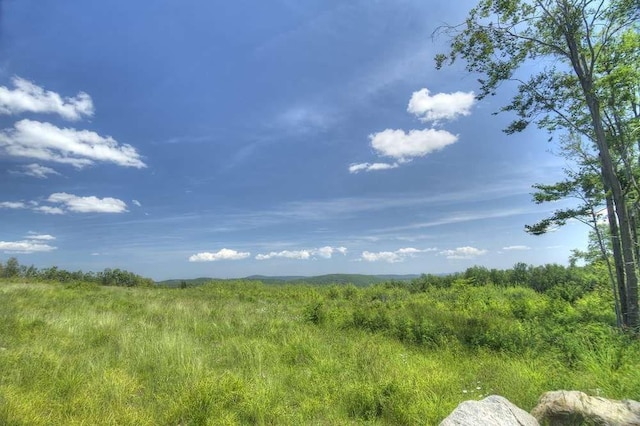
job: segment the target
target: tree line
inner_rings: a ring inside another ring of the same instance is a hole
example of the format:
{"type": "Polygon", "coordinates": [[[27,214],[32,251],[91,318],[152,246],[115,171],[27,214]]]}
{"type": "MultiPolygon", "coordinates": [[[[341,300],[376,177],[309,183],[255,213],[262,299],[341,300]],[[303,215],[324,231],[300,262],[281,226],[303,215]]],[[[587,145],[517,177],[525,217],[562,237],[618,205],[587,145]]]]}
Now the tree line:
{"type": "Polygon", "coordinates": [[[481,266],[475,266],[468,268],[463,272],[444,275],[423,274],[419,277],[408,282],[404,281],[393,281],[386,283],[387,286],[407,288],[414,292],[425,292],[432,288],[449,288],[462,284],[470,286],[483,286],[492,285],[500,287],[527,287],[537,292],[563,299],[568,302],[574,302],[588,292],[592,291],[607,282],[602,265],[598,262],[584,266],[549,264],[535,266],[520,262],[508,269],[491,269],[481,266]]]}
{"type": "Polygon", "coordinates": [[[152,279],[143,277],[134,273],[116,268],[115,269],[107,268],[99,272],[87,272],[79,271],[71,272],[54,266],[47,268],[37,268],[32,265],[29,266],[20,264],[17,258],[11,257],[3,264],[0,260],[0,278],[9,279],[18,279],[28,281],[48,281],[66,283],[79,282],[94,283],[99,285],[112,286],[134,287],[143,286],[153,286],[154,282],[152,279]]]}

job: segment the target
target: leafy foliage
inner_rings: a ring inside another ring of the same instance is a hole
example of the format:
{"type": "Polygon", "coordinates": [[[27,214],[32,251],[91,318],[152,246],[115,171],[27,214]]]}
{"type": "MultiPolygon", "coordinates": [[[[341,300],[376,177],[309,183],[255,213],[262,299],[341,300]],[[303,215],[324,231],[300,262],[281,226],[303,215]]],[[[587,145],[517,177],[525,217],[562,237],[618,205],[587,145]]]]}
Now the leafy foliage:
{"type": "Polygon", "coordinates": [[[6,261],[4,268],[0,261],[0,278],[25,281],[29,282],[38,281],[48,281],[66,283],[93,283],[108,286],[123,286],[127,287],[142,286],[150,287],[154,284],[153,280],[138,275],[130,272],[119,269],[112,269],[108,268],[98,273],[77,271],[71,272],[61,269],[56,266],[42,269],[38,269],[33,266],[20,265],[18,260],[13,256],[6,261]]]}
{"type": "Polygon", "coordinates": [[[539,235],[574,218],[589,224],[597,231],[598,212],[605,204],[613,251],[613,260],[608,266],[620,326],[640,329],[640,315],[638,303],[638,278],[640,259],[637,217],[640,213],[640,148],[638,130],[640,94],[640,7],[636,0],[481,0],[461,26],[443,26],[439,31],[452,37],[450,53],[436,55],[436,68],[463,58],[467,71],[479,74],[480,91],[478,99],[495,94],[504,81],[517,82],[518,91],[501,111],[515,114],[517,118],[504,130],[508,134],[524,131],[532,123],[556,136],[562,130],[562,153],[578,170],[566,170],[567,179],[551,185],[536,185],[534,200],[538,203],[576,197],[579,201],[577,207],[557,210],[548,218],[526,228],[528,232],[539,235]]]}

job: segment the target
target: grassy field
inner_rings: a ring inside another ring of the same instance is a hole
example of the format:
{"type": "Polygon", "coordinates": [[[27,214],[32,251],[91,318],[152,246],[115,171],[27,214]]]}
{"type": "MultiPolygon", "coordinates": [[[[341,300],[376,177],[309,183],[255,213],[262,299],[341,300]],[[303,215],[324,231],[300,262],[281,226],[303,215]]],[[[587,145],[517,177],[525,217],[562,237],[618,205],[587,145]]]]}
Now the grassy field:
{"type": "Polygon", "coordinates": [[[0,425],[94,425],[349,424],[437,424],[461,401],[499,393],[529,411],[543,392],[556,389],[575,389],[612,398],[640,399],[640,343],[615,333],[607,292],[596,290],[571,303],[524,288],[473,287],[461,282],[447,289],[431,288],[419,293],[397,285],[358,288],[347,285],[321,287],[264,285],[252,282],[226,282],[185,289],[128,288],[85,285],[0,283],[0,425]]]}

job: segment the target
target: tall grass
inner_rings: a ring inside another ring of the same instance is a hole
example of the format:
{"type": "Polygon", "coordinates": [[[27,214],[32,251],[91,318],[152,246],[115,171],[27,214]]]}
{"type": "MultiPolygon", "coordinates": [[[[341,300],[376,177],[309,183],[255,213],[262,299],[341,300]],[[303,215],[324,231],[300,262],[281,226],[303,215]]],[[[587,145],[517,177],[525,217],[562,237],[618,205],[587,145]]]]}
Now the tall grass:
{"type": "Polygon", "coordinates": [[[544,391],[562,388],[577,389],[610,397],[640,399],[640,344],[611,331],[606,294],[592,293],[572,304],[525,289],[457,286],[414,293],[402,288],[379,286],[359,289],[354,287],[266,286],[254,282],[218,283],[187,289],[116,288],[85,285],[0,284],[0,425],[89,425],[354,424],[437,424],[461,401],[497,393],[530,410],[544,391]]]}

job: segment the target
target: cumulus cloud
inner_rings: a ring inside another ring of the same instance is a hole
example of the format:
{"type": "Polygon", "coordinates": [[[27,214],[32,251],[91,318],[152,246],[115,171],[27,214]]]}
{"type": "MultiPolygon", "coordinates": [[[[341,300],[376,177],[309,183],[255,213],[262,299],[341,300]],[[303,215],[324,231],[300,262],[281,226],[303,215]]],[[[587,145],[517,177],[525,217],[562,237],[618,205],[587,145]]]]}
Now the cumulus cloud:
{"type": "Polygon", "coordinates": [[[132,202],[132,203],[138,207],[139,207],[143,206],[141,204],[138,200],[133,199],[132,202]]]}
{"type": "Polygon", "coordinates": [[[135,148],[127,144],[120,144],[110,136],[104,137],[94,132],[85,130],[77,130],[73,128],[59,128],[51,124],[31,120],[23,119],[14,124],[14,128],[3,130],[0,134],[0,149],[10,156],[27,158],[69,164],[77,168],[81,168],[99,162],[107,162],[126,167],[143,168],[147,166],[141,159],[135,148]]]}
{"type": "Polygon", "coordinates": [[[422,157],[430,153],[441,149],[456,142],[458,137],[444,130],[429,129],[421,130],[412,130],[407,133],[402,130],[385,129],[387,130],[369,135],[371,145],[379,155],[393,158],[401,162],[406,162],[418,157],[422,157]]]}
{"type": "Polygon", "coordinates": [[[509,251],[523,251],[530,250],[531,248],[525,245],[513,245],[511,246],[507,246],[502,248],[502,250],[509,251]]]}
{"type": "MultiPolygon", "coordinates": [[[[416,158],[423,157],[457,142],[458,136],[444,130],[431,128],[429,129],[404,131],[400,129],[386,129],[380,132],[369,135],[370,143],[378,156],[394,158],[395,162],[391,163],[352,163],[349,167],[350,173],[357,173],[363,171],[383,170],[396,168],[401,164],[409,162],[416,158]]],[[[439,93],[431,96],[429,89],[424,88],[413,93],[406,110],[417,116],[424,122],[430,122],[437,126],[442,120],[452,120],[460,116],[465,116],[471,114],[471,108],[475,102],[474,92],[439,93]]]]}
{"type": "Polygon", "coordinates": [[[28,234],[23,240],[15,241],[0,241],[0,249],[6,253],[11,253],[28,254],[38,252],[49,252],[58,248],[50,245],[45,242],[55,240],[55,237],[48,235],[28,234]]]}
{"type": "Polygon", "coordinates": [[[401,262],[420,253],[435,251],[436,249],[431,248],[425,249],[418,249],[410,247],[408,248],[402,248],[395,251],[388,251],[374,252],[364,251],[361,256],[361,260],[369,262],[379,262],[396,263],[401,262]]]}
{"type": "Polygon", "coordinates": [[[28,208],[26,204],[22,202],[10,202],[4,201],[6,202],[0,202],[0,209],[21,209],[28,208]]]}
{"type": "Polygon", "coordinates": [[[349,166],[349,173],[357,173],[361,171],[365,171],[366,172],[371,171],[375,171],[393,169],[398,167],[397,163],[388,164],[390,163],[354,163],[349,166]]]}
{"type": "Polygon", "coordinates": [[[362,260],[370,262],[385,261],[383,262],[393,263],[400,262],[404,259],[400,255],[395,252],[390,252],[386,251],[373,253],[373,252],[364,251],[361,256],[362,260]]]}
{"type": "Polygon", "coordinates": [[[61,204],[63,208],[73,212],[84,213],[121,213],[127,211],[127,205],[121,200],[109,197],[102,198],[98,198],[94,196],[82,197],[62,192],[51,194],[47,200],[49,203],[61,204]]]}
{"type": "Polygon", "coordinates": [[[310,249],[289,251],[291,250],[286,250],[278,252],[273,251],[269,253],[256,255],[255,260],[267,260],[275,258],[283,258],[301,260],[307,260],[316,256],[327,259],[331,259],[334,253],[339,253],[346,256],[347,250],[345,247],[337,247],[325,246],[325,247],[310,249]]]}
{"type": "Polygon", "coordinates": [[[440,254],[446,256],[447,259],[472,259],[478,256],[486,254],[488,250],[480,249],[468,246],[463,247],[459,247],[453,250],[445,250],[440,252],[440,254]]]}
{"type": "Polygon", "coordinates": [[[407,111],[419,117],[421,121],[438,123],[443,120],[452,120],[460,116],[466,116],[470,114],[471,108],[475,102],[475,97],[473,92],[462,92],[458,91],[453,93],[439,93],[432,96],[428,89],[424,88],[413,93],[408,105],[407,111]]]}
{"type": "Polygon", "coordinates": [[[332,258],[333,254],[337,252],[345,256],[347,252],[347,248],[343,247],[337,247],[335,248],[330,246],[327,246],[316,249],[311,252],[316,255],[327,259],[332,258]]]}
{"type": "Polygon", "coordinates": [[[39,113],[50,113],[57,114],[63,118],[74,121],[81,119],[84,116],[92,116],[94,112],[94,108],[92,100],[90,96],[84,92],[80,92],[74,97],[62,97],[58,93],[46,90],[25,79],[16,76],[12,79],[13,89],[4,86],[0,86],[0,114],[14,115],[26,112],[39,113]]]}
{"type": "Polygon", "coordinates": [[[308,250],[299,250],[293,251],[286,250],[278,252],[272,252],[265,254],[258,254],[255,258],[258,260],[266,260],[274,258],[284,258],[301,260],[305,260],[311,258],[311,252],[308,250]]]}
{"type": "Polygon", "coordinates": [[[42,179],[46,178],[50,175],[59,175],[59,173],[53,169],[48,167],[34,163],[27,165],[22,166],[19,170],[10,171],[10,173],[15,174],[29,176],[38,178],[42,179]]]}
{"type": "Polygon", "coordinates": [[[240,252],[235,250],[223,248],[217,252],[203,252],[195,254],[189,257],[189,262],[209,262],[225,260],[239,260],[247,258],[251,255],[249,252],[240,252]]]}

